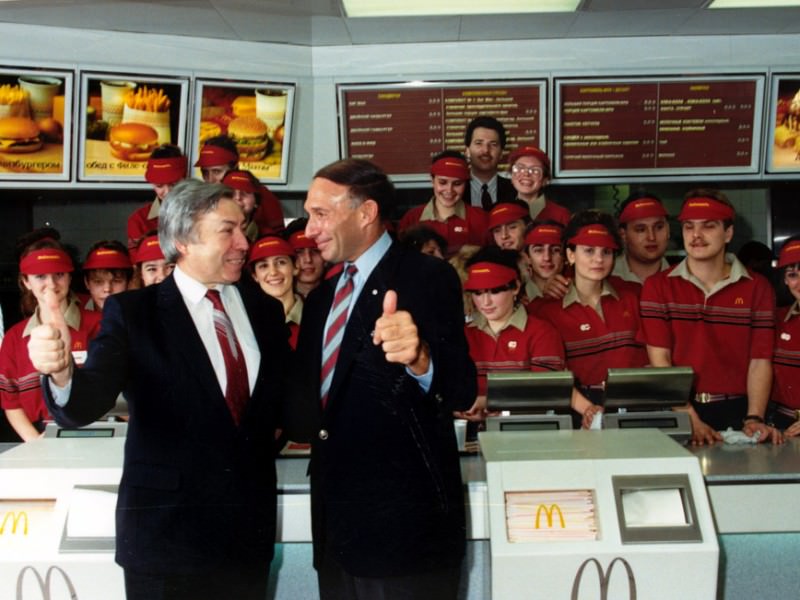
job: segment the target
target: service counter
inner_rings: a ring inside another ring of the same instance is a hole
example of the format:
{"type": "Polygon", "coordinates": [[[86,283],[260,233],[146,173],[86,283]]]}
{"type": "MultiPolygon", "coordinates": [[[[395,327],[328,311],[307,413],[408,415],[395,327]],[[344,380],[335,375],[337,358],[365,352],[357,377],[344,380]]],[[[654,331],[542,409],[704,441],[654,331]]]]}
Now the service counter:
{"type": "MultiPolygon", "coordinates": [[[[50,569],[51,600],[71,597],[61,572],[66,574],[81,600],[111,600],[124,598],[121,569],[113,562],[113,501],[121,470],[124,439],[44,439],[0,452],[0,599],[15,599],[21,576],[22,600],[41,597],[37,576],[44,582],[50,569]]],[[[800,440],[792,440],[783,446],[715,446],[689,449],[699,460],[718,534],[720,561],[717,598],[735,600],[764,595],[793,598],[798,588],[796,558],[800,544],[800,512],[792,509],[800,497],[800,440]]],[[[277,460],[279,487],[278,544],[273,565],[274,598],[316,598],[316,577],[311,565],[309,501],[306,458],[292,457],[277,460]]],[[[468,518],[468,554],[462,580],[462,598],[486,599],[491,596],[491,560],[489,544],[489,493],[484,459],[478,455],[466,455],[461,458],[468,518]]],[[[639,590],[640,597],[648,597],[645,590],[639,590]]]]}

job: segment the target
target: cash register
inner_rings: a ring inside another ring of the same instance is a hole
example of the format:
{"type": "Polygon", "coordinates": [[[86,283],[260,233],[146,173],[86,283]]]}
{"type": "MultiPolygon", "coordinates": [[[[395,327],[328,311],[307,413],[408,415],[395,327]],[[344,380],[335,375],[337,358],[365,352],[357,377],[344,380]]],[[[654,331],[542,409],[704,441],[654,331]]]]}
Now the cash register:
{"type": "Polygon", "coordinates": [[[684,406],[688,403],[694,379],[694,371],[689,367],[649,367],[639,368],[609,369],[606,382],[603,421],[603,429],[628,429],[651,428],[659,429],[677,441],[682,443],[691,439],[691,422],[687,412],[671,410],[676,407],[684,406]]]}
{"type": "Polygon", "coordinates": [[[543,372],[516,371],[488,373],[487,404],[489,411],[502,413],[498,416],[488,417],[486,427],[487,431],[552,431],[572,429],[570,407],[574,378],[571,371],[553,371],[543,372]]]}

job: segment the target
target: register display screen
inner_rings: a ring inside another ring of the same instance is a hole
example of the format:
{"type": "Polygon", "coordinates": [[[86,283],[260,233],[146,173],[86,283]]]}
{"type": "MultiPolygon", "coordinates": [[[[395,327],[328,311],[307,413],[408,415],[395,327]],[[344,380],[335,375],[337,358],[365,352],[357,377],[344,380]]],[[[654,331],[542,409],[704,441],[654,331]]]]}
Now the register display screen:
{"type": "Polygon", "coordinates": [[[623,544],[642,544],[688,542],[702,542],[702,534],[698,523],[691,485],[688,475],[684,473],[658,475],[619,475],[611,476],[620,535],[623,544]]]}
{"type": "Polygon", "coordinates": [[[622,490],[622,501],[625,523],[627,527],[683,526],[688,523],[682,496],[681,489],[656,489],[622,490]]]}
{"type": "Polygon", "coordinates": [[[87,428],[85,429],[59,429],[56,437],[63,438],[112,438],[115,434],[114,428],[87,428]]]}

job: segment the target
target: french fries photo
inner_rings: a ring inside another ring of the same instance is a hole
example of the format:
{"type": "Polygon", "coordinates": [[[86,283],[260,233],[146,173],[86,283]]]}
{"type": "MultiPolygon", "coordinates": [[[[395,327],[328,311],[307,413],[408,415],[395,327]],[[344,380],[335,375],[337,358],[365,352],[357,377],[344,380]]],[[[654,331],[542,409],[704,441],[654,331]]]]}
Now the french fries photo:
{"type": "Polygon", "coordinates": [[[126,92],[124,100],[125,105],[132,109],[153,112],[165,112],[169,110],[170,105],[170,101],[169,97],[165,95],[163,89],[154,89],[143,86],[136,89],[126,92]]]}

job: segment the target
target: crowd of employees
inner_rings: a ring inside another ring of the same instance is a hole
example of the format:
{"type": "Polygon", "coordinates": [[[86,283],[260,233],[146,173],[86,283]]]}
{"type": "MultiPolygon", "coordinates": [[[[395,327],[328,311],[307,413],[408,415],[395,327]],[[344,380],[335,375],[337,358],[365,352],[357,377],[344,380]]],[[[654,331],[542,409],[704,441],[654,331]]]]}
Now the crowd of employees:
{"type": "Polygon", "coordinates": [[[127,245],[109,240],[93,244],[82,266],[87,297],[70,291],[74,264],[52,229],[32,233],[19,246],[21,303],[26,319],[9,329],[0,348],[0,401],[10,423],[24,441],[39,436],[51,415],[77,425],[99,418],[121,391],[130,403],[130,427],[120,499],[124,511],[116,549],[130,598],[167,598],[170,590],[190,590],[193,598],[213,597],[218,584],[235,585],[220,571],[234,559],[247,566],[241,598],[262,594],[274,531],[274,429],[281,427],[291,440],[310,441],[314,559],[323,598],[455,597],[465,541],[463,503],[452,419],[486,420],[486,373],[506,370],[571,370],[575,376],[572,404],[575,426],[590,427],[603,409],[604,383],[609,367],[692,366],[696,383],[687,404],[694,444],[714,443],[731,426],[764,443],[800,433],[800,236],[784,242],[777,265],[795,303],[777,313],[772,285],[726,250],[734,232],[735,210],[724,194],[707,188],[689,191],[678,216],[686,258],[674,266],[666,262],[670,218],[661,200],[649,193],[633,193],[614,216],[595,210],[569,211],[546,196],[552,166],[541,149],[523,145],[508,156],[508,173],[498,173],[507,137],[501,122],[483,115],[467,126],[464,153],[449,151],[434,156],[430,168],[432,198],[408,211],[393,229],[394,188],[380,168],[364,160],[343,160],[323,168],[313,178],[304,207],[309,216],[285,225],[279,200],[239,163],[235,144],[223,135],[206,140],[197,161],[205,183],[186,179],[187,159],[178,147],[166,145],[155,149],[145,171],[156,198],[129,216],[127,245]],[[208,544],[191,531],[210,504],[230,506],[233,528],[208,544]],[[159,540],[138,540],[131,532],[159,519],[175,519],[175,531],[159,540]],[[158,563],[168,554],[181,563],[179,573],[165,573],[158,563]],[[197,433],[214,431],[208,447],[197,433]]]}

